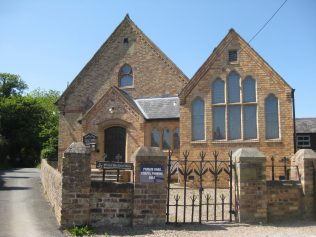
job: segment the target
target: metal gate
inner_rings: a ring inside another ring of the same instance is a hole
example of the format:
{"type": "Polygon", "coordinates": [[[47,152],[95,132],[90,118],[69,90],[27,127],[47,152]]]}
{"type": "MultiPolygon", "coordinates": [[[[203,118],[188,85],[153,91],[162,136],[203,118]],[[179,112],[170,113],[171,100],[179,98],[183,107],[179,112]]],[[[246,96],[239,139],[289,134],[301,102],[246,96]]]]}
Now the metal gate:
{"type": "Polygon", "coordinates": [[[205,159],[206,153],[201,151],[198,159],[189,159],[189,151],[183,152],[183,159],[172,159],[172,152],[169,152],[168,163],[168,187],[166,217],[167,224],[172,223],[199,223],[206,222],[227,221],[231,222],[235,221],[237,212],[237,202],[235,192],[233,186],[233,171],[234,167],[232,163],[232,152],[229,153],[226,160],[218,160],[219,153],[214,151],[212,159],[205,159]]]}

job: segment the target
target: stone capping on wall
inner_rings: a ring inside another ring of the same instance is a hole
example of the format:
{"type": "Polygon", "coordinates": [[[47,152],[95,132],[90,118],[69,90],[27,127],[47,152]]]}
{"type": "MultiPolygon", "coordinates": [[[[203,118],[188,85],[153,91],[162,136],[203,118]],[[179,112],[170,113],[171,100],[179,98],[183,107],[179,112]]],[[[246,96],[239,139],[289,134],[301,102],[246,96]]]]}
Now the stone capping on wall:
{"type": "Polygon", "coordinates": [[[53,167],[49,165],[46,159],[42,159],[41,162],[41,180],[43,187],[43,192],[53,208],[58,224],[62,223],[61,222],[62,199],[62,176],[60,172],[53,167]]]}

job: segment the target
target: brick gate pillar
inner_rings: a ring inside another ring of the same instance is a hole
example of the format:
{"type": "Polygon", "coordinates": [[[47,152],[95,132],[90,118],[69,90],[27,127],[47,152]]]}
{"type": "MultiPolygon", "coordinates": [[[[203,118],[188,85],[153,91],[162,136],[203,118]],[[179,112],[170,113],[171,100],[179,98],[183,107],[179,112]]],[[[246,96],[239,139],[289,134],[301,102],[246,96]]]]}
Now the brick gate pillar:
{"type": "Polygon", "coordinates": [[[133,219],[132,224],[134,226],[144,226],[165,225],[166,217],[167,180],[167,158],[159,148],[147,147],[144,146],[137,149],[133,155],[132,160],[134,163],[135,174],[134,191],[133,219]]]}
{"type": "Polygon", "coordinates": [[[265,156],[259,151],[255,148],[241,148],[233,153],[233,161],[235,164],[236,170],[234,178],[235,182],[234,186],[236,190],[235,190],[239,204],[238,217],[238,222],[250,223],[267,222],[267,189],[266,185],[265,164],[265,156]]]}
{"type": "Polygon", "coordinates": [[[302,186],[303,194],[303,215],[304,219],[310,219],[315,217],[316,213],[316,205],[315,200],[316,202],[315,191],[316,183],[315,177],[316,153],[311,149],[300,149],[291,159],[295,166],[297,166],[299,173],[296,178],[300,178],[302,186]]]}
{"type": "Polygon", "coordinates": [[[64,153],[62,169],[62,202],[61,221],[61,225],[65,227],[69,227],[75,225],[82,225],[89,224],[90,208],[90,191],[91,181],[90,176],[91,172],[90,163],[90,152],[88,148],[81,142],[76,142],[78,143],[73,143],[68,147],[64,153]]]}

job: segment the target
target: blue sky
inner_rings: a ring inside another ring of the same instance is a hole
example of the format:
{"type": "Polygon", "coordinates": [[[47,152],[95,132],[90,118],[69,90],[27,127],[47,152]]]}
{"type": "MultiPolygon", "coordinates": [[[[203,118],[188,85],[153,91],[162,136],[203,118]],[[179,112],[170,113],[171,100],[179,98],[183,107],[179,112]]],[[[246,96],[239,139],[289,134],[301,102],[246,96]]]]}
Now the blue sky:
{"type": "MultiPolygon", "coordinates": [[[[154,43],[179,66],[190,79],[221,40],[227,33],[230,28],[234,28],[247,42],[272,15],[284,0],[215,0],[161,0],[157,1],[141,0],[136,1],[122,0],[89,0],[65,0],[0,0],[0,72],[7,72],[20,75],[26,82],[31,90],[38,88],[63,91],[74,78],[121,21],[128,12],[131,18],[154,43]]],[[[297,117],[316,117],[316,4],[315,0],[289,0],[266,27],[250,44],[296,91],[296,111],[297,117]]]]}

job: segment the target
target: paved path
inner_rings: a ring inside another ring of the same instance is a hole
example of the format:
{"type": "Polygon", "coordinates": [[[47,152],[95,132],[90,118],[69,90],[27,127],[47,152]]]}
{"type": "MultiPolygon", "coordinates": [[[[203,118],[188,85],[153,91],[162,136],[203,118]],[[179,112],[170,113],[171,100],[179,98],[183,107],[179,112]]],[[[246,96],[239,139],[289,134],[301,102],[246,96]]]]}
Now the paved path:
{"type": "Polygon", "coordinates": [[[57,223],[53,214],[50,206],[41,193],[40,172],[38,169],[32,168],[24,168],[22,169],[0,170],[0,237],[62,237],[63,235],[58,229],[57,223]]]}

